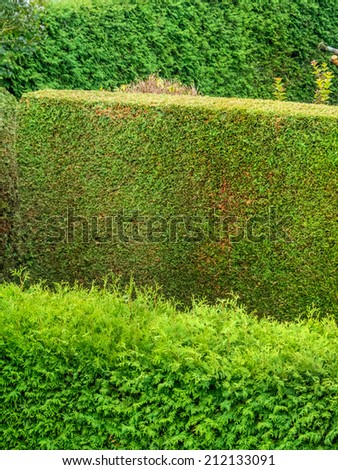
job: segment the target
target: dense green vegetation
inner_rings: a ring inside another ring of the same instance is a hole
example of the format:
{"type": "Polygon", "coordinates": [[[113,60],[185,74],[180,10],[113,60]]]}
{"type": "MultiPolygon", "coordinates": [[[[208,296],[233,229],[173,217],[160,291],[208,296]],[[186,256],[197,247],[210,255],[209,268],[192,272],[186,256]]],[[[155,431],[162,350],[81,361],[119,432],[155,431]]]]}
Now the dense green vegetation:
{"type": "Polygon", "coordinates": [[[322,61],[329,58],[316,49],[319,41],[337,44],[336,0],[168,0],[161,2],[153,0],[6,0],[0,19],[0,74],[5,88],[0,88],[0,138],[2,143],[0,194],[0,318],[1,416],[5,424],[0,440],[2,449],[338,449],[338,323],[337,281],[338,107],[240,98],[270,98],[313,101],[316,85],[316,103],[338,102],[337,80],[322,61]],[[202,94],[240,97],[238,99],[139,94],[134,91],[197,95],[195,84],[202,94]],[[148,80],[120,88],[116,93],[80,89],[110,89],[150,75],[148,80]],[[13,95],[43,88],[57,89],[24,94],[19,105],[13,95]],[[7,282],[13,274],[18,276],[17,284],[7,282]]]}
{"type": "Polygon", "coordinates": [[[1,437],[1,448],[26,449],[338,449],[338,330],[334,321],[309,319],[299,323],[280,323],[249,316],[233,302],[221,303],[212,307],[197,303],[190,311],[180,312],[153,292],[131,294],[131,288],[123,292],[93,289],[89,292],[56,285],[54,294],[40,286],[32,286],[27,291],[14,284],[4,284],[0,286],[2,368],[1,395],[1,415],[6,425],[1,437]]]}
{"type": "Polygon", "coordinates": [[[90,92],[45,91],[24,95],[19,112],[18,147],[22,225],[21,238],[25,253],[22,263],[27,266],[34,280],[45,279],[49,282],[78,280],[87,284],[102,279],[110,270],[127,282],[132,274],[138,283],[160,283],[168,295],[187,302],[193,295],[213,300],[236,292],[247,307],[263,314],[271,313],[280,318],[289,318],[313,306],[328,314],[337,314],[336,282],[337,278],[337,235],[336,212],[337,196],[338,116],[336,107],[303,104],[199,97],[90,92]]]}
{"type": "MultiPolygon", "coordinates": [[[[43,19],[45,38],[36,45],[34,50],[23,48],[13,51],[7,44],[5,54],[5,86],[18,96],[27,91],[44,88],[73,89],[111,89],[158,71],[166,78],[180,78],[185,84],[195,83],[203,94],[219,96],[230,96],[260,98],[272,98],[274,77],[282,76],[287,87],[289,100],[313,102],[314,86],[310,63],[313,59],[329,61],[328,55],[316,49],[320,41],[334,44],[338,36],[338,25],[335,20],[336,0],[221,0],[217,1],[199,0],[168,0],[164,1],[144,0],[94,0],[81,2],[68,1],[47,3],[43,19]]],[[[331,101],[338,102],[338,87],[335,85],[331,101]]]]}

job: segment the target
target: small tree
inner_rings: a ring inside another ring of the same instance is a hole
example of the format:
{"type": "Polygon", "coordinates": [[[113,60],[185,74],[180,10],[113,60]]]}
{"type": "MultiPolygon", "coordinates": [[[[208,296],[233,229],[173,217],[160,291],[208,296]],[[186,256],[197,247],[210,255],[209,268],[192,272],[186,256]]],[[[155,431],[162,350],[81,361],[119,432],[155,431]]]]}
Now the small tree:
{"type": "Polygon", "coordinates": [[[315,103],[320,104],[328,104],[331,92],[332,92],[331,88],[334,75],[329,69],[327,63],[322,63],[321,67],[317,61],[313,60],[311,64],[313,68],[313,73],[315,76],[315,80],[317,87],[315,93],[315,103]]]}
{"type": "Polygon", "coordinates": [[[274,92],[273,94],[276,100],[283,101],[285,101],[287,98],[285,85],[284,84],[282,78],[278,77],[274,78],[274,92]]]}

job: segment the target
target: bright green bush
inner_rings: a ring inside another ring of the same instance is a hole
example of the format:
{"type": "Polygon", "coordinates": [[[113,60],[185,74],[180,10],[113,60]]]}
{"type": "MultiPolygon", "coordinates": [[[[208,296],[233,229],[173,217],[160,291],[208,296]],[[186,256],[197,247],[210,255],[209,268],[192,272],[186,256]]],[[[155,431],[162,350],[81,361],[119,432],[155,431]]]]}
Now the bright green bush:
{"type": "MultiPolygon", "coordinates": [[[[198,0],[168,0],[164,1],[144,0],[94,0],[86,2],[47,2],[44,21],[46,38],[38,44],[33,52],[24,50],[6,52],[11,59],[11,66],[4,77],[5,86],[17,95],[27,91],[44,88],[73,89],[111,89],[159,71],[164,78],[177,78],[189,85],[193,82],[203,94],[218,96],[232,96],[258,98],[272,98],[274,77],[283,77],[288,93],[288,99],[313,102],[314,86],[310,61],[315,60],[322,62],[328,59],[326,54],[317,50],[317,44],[322,41],[334,45],[338,35],[338,26],[335,18],[336,0],[224,0],[220,1],[198,0]]],[[[338,102],[337,78],[335,79],[331,102],[338,102]]]]}
{"type": "Polygon", "coordinates": [[[214,300],[235,292],[248,308],[287,319],[314,306],[326,314],[337,314],[337,231],[336,216],[337,205],[338,107],[279,102],[121,93],[44,91],[25,95],[20,105],[18,143],[22,229],[22,241],[26,254],[21,264],[27,265],[34,280],[45,279],[49,282],[78,280],[90,285],[112,271],[127,282],[132,274],[137,283],[157,283],[163,286],[165,294],[187,302],[193,295],[214,300]],[[224,230],[216,230],[213,238],[212,222],[225,221],[224,230]],[[120,234],[122,218],[124,233],[120,234]]]}
{"type": "Polygon", "coordinates": [[[0,88],[0,140],[1,144],[0,167],[0,231],[1,235],[0,242],[0,282],[4,280],[4,275],[8,274],[16,256],[15,253],[12,227],[17,210],[17,204],[16,181],[17,177],[16,170],[15,140],[16,130],[16,99],[5,90],[0,88]],[[10,253],[10,248],[11,246],[12,252],[10,253]]]}
{"type": "Polygon", "coordinates": [[[54,294],[40,286],[34,286],[25,291],[13,284],[0,285],[2,369],[1,394],[1,415],[4,423],[1,441],[1,449],[338,449],[338,331],[335,321],[307,319],[299,323],[280,323],[250,316],[232,302],[209,307],[198,303],[189,311],[179,312],[171,303],[165,302],[154,292],[137,293],[131,301],[131,289],[124,292],[74,289],[56,286],[54,294]]]}

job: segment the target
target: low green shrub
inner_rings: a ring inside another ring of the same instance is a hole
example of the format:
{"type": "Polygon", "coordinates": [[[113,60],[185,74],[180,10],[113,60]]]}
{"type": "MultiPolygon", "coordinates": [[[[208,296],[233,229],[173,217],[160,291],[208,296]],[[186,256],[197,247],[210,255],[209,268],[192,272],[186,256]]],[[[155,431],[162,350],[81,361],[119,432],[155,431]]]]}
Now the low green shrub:
{"type": "Polygon", "coordinates": [[[154,291],[133,292],[133,287],[124,291],[92,289],[88,291],[56,285],[53,293],[39,284],[24,290],[15,284],[4,284],[0,286],[1,318],[1,414],[4,425],[0,440],[3,449],[338,449],[338,330],[334,320],[309,318],[297,323],[281,323],[248,315],[234,301],[220,302],[212,308],[198,302],[188,311],[178,311],[173,304],[166,302],[154,291]]]}
{"type": "Polygon", "coordinates": [[[29,268],[33,280],[80,282],[89,285],[112,271],[127,283],[132,275],[137,283],[151,284],[155,282],[163,286],[165,294],[188,303],[192,296],[204,297],[211,301],[235,293],[247,307],[261,314],[272,314],[281,319],[290,318],[314,306],[326,314],[337,314],[337,230],[336,217],[338,185],[337,171],[338,141],[338,107],[280,102],[145,94],[95,92],[45,91],[24,95],[19,109],[18,156],[20,175],[19,193],[23,226],[19,231],[26,256],[20,261],[29,268]]]}
{"type": "Polygon", "coordinates": [[[133,93],[154,93],[158,94],[181,95],[189,95],[196,96],[198,93],[197,89],[192,85],[191,86],[187,86],[178,81],[165,79],[161,78],[158,74],[150,74],[147,78],[143,80],[139,80],[133,83],[129,84],[124,84],[119,87],[116,91],[133,93]]]}

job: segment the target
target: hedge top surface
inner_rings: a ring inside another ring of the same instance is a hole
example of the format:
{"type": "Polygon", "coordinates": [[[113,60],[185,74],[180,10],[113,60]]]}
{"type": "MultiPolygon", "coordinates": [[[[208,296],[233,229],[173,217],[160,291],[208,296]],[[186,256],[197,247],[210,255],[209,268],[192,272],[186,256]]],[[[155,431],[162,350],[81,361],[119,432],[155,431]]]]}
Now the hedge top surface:
{"type": "Polygon", "coordinates": [[[182,106],[192,108],[208,109],[213,111],[232,110],[244,110],[249,113],[289,115],[304,117],[320,117],[338,119],[338,106],[332,106],[324,105],[266,100],[231,98],[220,98],[203,96],[169,95],[113,92],[101,91],[69,90],[44,90],[42,91],[26,93],[22,99],[43,99],[78,102],[111,105],[121,104],[142,106],[149,107],[182,106]]]}

